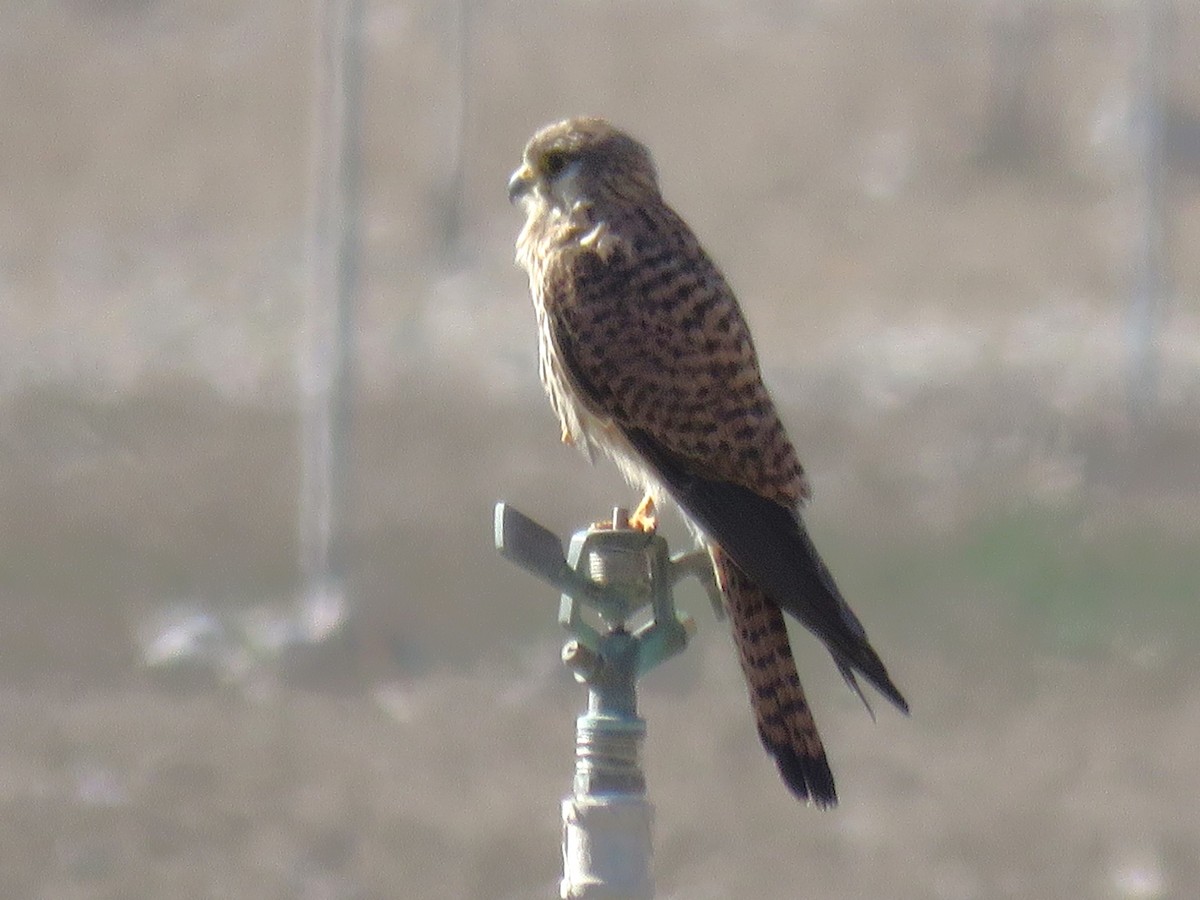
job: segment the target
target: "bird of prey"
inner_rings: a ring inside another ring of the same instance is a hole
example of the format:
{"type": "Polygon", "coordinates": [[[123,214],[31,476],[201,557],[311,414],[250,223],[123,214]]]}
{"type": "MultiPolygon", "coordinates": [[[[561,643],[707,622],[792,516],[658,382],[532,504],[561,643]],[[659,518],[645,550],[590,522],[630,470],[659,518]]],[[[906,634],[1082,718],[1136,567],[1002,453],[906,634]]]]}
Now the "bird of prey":
{"type": "Polygon", "coordinates": [[[761,377],[756,351],[734,293],[686,223],[662,198],[653,161],[645,146],[602,119],[579,117],[549,125],[533,135],[509,184],[509,200],[521,203],[527,218],[517,242],[517,263],[527,271],[538,324],[540,376],[562,428],[562,438],[592,458],[598,451],[611,457],[629,482],[647,493],[633,521],[642,528],[654,528],[654,503],[672,499],[708,548],[732,627],[761,740],[793,794],[822,808],[836,804],[835,782],[795,667],[783,613],[791,614],[823,641],[848,684],[866,703],[855,677],[861,675],[904,713],[909,708],[811,542],[798,510],[810,493],[808,481],[761,377]]]}

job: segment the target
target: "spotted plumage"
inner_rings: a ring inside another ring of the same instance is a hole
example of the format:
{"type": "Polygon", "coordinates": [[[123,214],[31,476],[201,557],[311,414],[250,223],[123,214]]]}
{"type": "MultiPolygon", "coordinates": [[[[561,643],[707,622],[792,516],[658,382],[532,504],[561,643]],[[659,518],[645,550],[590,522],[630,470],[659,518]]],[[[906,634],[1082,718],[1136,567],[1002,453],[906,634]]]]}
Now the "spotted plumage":
{"type": "Polygon", "coordinates": [[[857,691],[856,671],[905,712],[908,708],[816,552],[800,518],[799,507],[809,496],[809,484],[761,377],[755,348],[732,289],[682,219],[663,201],[650,153],[638,142],[601,119],[577,118],[550,125],[534,135],[509,186],[510,199],[521,202],[528,218],[517,242],[517,260],[528,272],[538,325],[540,374],[565,439],[593,458],[597,450],[611,457],[629,481],[657,500],[673,499],[705,542],[727,607],[761,738],[792,792],[823,807],[836,802],[833,776],[795,669],[782,612],[791,613],[825,642],[847,682],[857,691]]]}

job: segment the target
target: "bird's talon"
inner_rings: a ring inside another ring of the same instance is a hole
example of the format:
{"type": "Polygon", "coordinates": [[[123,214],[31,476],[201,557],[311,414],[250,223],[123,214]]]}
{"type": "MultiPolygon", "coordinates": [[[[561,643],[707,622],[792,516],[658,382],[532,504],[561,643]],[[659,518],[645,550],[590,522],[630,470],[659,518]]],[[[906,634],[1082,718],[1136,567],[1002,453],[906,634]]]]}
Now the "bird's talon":
{"type": "Polygon", "coordinates": [[[648,534],[655,534],[657,527],[657,513],[652,496],[646,495],[629,519],[630,527],[648,534]]]}

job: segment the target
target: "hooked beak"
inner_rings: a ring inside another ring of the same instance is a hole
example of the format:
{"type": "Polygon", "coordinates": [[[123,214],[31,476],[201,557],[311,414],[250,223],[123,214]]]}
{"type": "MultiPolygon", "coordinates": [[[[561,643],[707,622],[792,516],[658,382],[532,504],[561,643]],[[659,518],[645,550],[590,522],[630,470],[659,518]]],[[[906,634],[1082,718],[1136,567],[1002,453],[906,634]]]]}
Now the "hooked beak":
{"type": "Polygon", "coordinates": [[[525,163],[512,174],[508,183],[508,196],[511,203],[515,203],[522,199],[532,190],[534,178],[533,173],[529,166],[525,163]]]}

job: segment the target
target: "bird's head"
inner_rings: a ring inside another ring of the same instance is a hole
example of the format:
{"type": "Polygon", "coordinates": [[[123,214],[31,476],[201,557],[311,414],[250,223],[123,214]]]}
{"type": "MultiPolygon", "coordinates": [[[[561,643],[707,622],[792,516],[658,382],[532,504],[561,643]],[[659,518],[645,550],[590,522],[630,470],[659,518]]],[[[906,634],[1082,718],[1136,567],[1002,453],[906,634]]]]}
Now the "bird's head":
{"type": "Polygon", "coordinates": [[[576,117],[545,126],[533,136],[525,148],[522,165],[514,172],[509,182],[510,202],[520,202],[529,214],[551,208],[569,212],[577,202],[596,203],[609,199],[642,200],[659,197],[656,172],[649,151],[639,142],[600,118],[576,117]]]}

